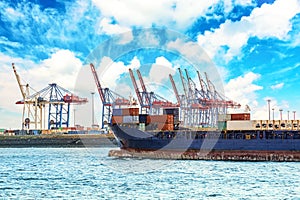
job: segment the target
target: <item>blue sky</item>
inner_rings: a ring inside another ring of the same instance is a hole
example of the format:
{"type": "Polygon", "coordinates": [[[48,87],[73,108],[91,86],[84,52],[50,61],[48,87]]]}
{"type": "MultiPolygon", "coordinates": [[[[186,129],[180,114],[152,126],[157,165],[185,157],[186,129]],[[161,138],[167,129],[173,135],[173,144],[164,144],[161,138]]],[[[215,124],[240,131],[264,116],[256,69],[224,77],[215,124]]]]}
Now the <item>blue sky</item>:
{"type": "MultiPolygon", "coordinates": [[[[287,111],[296,111],[296,117],[300,116],[300,96],[299,92],[300,74],[300,2],[296,0],[238,0],[188,1],[171,0],[146,2],[137,0],[111,1],[96,0],[50,1],[26,1],[20,0],[8,1],[0,0],[0,7],[0,127],[9,128],[20,128],[22,107],[13,103],[22,98],[11,67],[12,62],[16,63],[17,70],[22,79],[23,83],[28,83],[37,91],[46,87],[48,83],[54,82],[72,91],[76,91],[82,96],[90,98],[90,91],[97,91],[90,72],[86,64],[91,58],[91,53],[95,52],[101,55],[97,63],[97,67],[104,84],[125,95],[131,91],[132,87],[129,83],[128,68],[136,69],[140,68],[145,79],[151,89],[159,89],[172,100],[176,98],[167,92],[170,87],[167,79],[159,73],[164,70],[178,78],[176,70],[179,66],[186,67],[194,63],[187,59],[186,54],[191,54],[195,44],[206,53],[206,60],[210,60],[219,75],[215,76],[210,72],[211,79],[219,80],[222,84],[227,97],[250,107],[253,119],[264,119],[268,117],[266,99],[271,99],[271,107],[275,109],[275,118],[278,118],[280,107],[284,110],[284,118],[287,118],[287,111]],[[151,28],[165,31],[186,40],[182,45],[178,39],[175,43],[171,38],[172,36],[159,33],[145,34],[144,30],[151,28]],[[141,44],[143,48],[150,44],[143,44],[145,40],[158,42],[153,49],[137,49],[141,44]],[[113,50],[107,51],[108,41],[113,42],[117,41],[118,45],[113,45],[113,50]],[[167,52],[172,45],[182,47],[176,52],[167,52]],[[123,49],[132,48],[131,52],[123,49]],[[104,64],[109,67],[101,68],[104,64]]],[[[90,103],[76,107],[78,113],[77,122],[86,126],[90,125],[90,103]]],[[[100,103],[97,98],[96,105],[96,113],[100,112],[100,103]]],[[[96,118],[101,118],[99,113],[96,118]]],[[[205,71],[200,67],[200,71],[205,71]]]]}

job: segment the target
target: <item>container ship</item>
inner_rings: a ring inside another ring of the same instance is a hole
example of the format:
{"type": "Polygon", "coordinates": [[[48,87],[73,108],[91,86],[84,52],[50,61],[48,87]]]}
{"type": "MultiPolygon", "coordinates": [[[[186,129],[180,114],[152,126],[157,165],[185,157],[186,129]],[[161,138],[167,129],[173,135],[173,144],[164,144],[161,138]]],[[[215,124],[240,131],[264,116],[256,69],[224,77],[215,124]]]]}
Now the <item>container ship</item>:
{"type": "Polygon", "coordinates": [[[179,108],[174,108],[164,109],[164,113],[160,115],[139,114],[139,108],[126,108],[122,109],[114,109],[110,126],[121,148],[119,152],[116,151],[111,153],[112,156],[129,156],[146,157],[180,159],[199,159],[242,160],[283,160],[300,161],[300,120],[250,120],[250,113],[238,113],[219,116],[218,127],[214,128],[194,126],[181,126],[179,119],[179,108]]]}
{"type": "Polygon", "coordinates": [[[205,72],[205,81],[198,70],[192,78],[189,74],[193,68],[184,69],[185,75],[179,67],[177,73],[168,75],[177,101],[173,103],[154,92],[149,92],[144,82],[141,72],[137,68],[136,72],[140,83],[138,86],[133,70],[129,69],[130,76],[136,95],[137,101],[131,96],[127,99],[107,88],[102,87],[94,66],[91,62],[90,65],[102,104],[102,126],[108,124],[120,146],[121,151],[113,150],[108,155],[120,157],[144,157],[180,159],[206,159],[222,157],[224,160],[238,156],[237,160],[242,159],[275,160],[269,157],[274,155],[280,160],[300,160],[300,120],[270,120],[270,111],[268,120],[250,120],[250,108],[246,106],[245,112],[228,114],[228,110],[235,110],[241,108],[240,104],[228,99],[219,92],[205,72]],[[178,90],[176,84],[181,83],[182,93],[178,90]],[[198,76],[197,84],[193,79],[198,76]],[[176,83],[173,77],[177,78],[176,83]]]}

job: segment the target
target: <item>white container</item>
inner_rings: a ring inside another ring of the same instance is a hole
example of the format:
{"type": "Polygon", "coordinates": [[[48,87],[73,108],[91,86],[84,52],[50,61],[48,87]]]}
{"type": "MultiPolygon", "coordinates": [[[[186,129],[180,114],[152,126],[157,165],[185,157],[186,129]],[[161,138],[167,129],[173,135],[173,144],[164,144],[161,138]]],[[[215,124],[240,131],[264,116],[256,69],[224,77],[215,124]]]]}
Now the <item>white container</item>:
{"type": "Polygon", "coordinates": [[[139,121],[139,120],[138,116],[123,116],[123,123],[138,123],[139,121]]]}
{"type": "Polygon", "coordinates": [[[253,130],[253,126],[255,126],[256,121],[248,120],[237,120],[235,121],[228,121],[227,124],[227,130],[253,130]]]}
{"type": "Polygon", "coordinates": [[[231,114],[222,114],[218,115],[218,121],[227,121],[231,120],[231,114]]]}

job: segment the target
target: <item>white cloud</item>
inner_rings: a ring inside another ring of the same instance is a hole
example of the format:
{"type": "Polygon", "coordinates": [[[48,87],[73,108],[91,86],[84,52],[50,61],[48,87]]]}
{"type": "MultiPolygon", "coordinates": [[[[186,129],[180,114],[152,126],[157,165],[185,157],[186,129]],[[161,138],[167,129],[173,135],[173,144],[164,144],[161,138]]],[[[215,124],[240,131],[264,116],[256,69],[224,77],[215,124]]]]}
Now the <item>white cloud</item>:
{"type": "Polygon", "coordinates": [[[2,36],[0,36],[0,44],[1,44],[13,47],[16,48],[14,47],[19,47],[22,45],[20,43],[16,42],[9,41],[6,37],[2,36]]]}
{"type": "Polygon", "coordinates": [[[263,87],[255,84],[253,83],[260,78],[260,75],[252,72],[249,72],[246,74],[230,80],[225,86],[225,96],[234,101],[241,104],[243,106],[240,108],[244,108],[245,104],[250,106],[250,108],[259,106],[258,105],[258,104],[256,92],[259,90],[263,89],[263,87]]]}
{"type": "MultiPolygon", "coordinates": [[[[126,65],[122,62],[113,62],[113,60],[112,59],[108,57],[104,57],[99,65],[98,69],[98,73],[100,81],[101,81],[102,87],[107,87],[111,89],[112,90],[116,90],[117,86],[119,88],[118,81],[123,74],[128,74],[129,72],[129,68],[134,69],[138,69],[140,66],[140,62],[137,57],[135,57],[131,60],[129,65],[126,65]]],[[[119,91],[123,93],[122,90],[117,90],[119,91]]]]}
{"type": "Polygon", "coordinates": [[[221,24],[219,29],[212,31],[207,31],[202,35],[198,35],[198,41],[201,46],[208,52],[211,57],[214,57],[219,51],[221,46],[226,46],[230,49],[225,53],[225,58],[228,62],[232,57],[240,54],[241,49],[247,42],[250,37],[266,38],[273,37],[283,40],[288,39],[288,33],[292,28],[290,20],[297,14],[300,12],[300,5],[299,1],[295,0],[288,0],[288,4],[286,0],[278,0],[271,4],[263,4],[260,8],[256,8],[252,11],[251,15],[247,17],[243,17],[240,21],[233,22],[229,20],[226,20],[225,23],[221,24]]]}
{"type": "Polygon", "coordinates": [[[159,84],[163,83],[161,82],[169,78],[169,74],[174,75],[176,71],[175,70],[172,63],[164,57],[161,56],[161,57],[156,58],[156,62],[152,65],[149,74],[149,82],[159,84]]]}
{"type": "Polygon", "coordinates": [[[281,89],[284,85],[284,83],[277,83],[279,84],[271,85],[271,89],[276,90],[277,89],[281,89]]]}
{"type": "MultiPolygon", "coordinates": [[[[110,35],[114,34],[118,34],[127,32],[131,32],[131,29],[127,28],[129,27],[124,27],[117,24],[112,24],[112,20],[108,18],[104,18],[100,21],[99,26],[97,33],[99,34],[103,34],[104,33],[110,35]]],[[[132,35],[131,33],[131,37],[133,37],[132,35]]]]}
{"type": "MultiPolygon", "coordinates": [[[[270,103],[270,118],[273,119],[273,111],[274,113],[274,119],[276,120],[280,119],[280,114],[279,109],[284,109],[283,115],[283,119],[287,119],[287,111],[290,107],[288,102],[284,100],[279,101],[274,97],[264,97],[262,103],[258,100],[257,91],[262,90],[263,87],[255,84],[254,82],[260,78],[260,75],[250,72],[246,74],[230,80],[225,86],[225,91],[226,91],[225,95],[230,99],[241,104],[241,109],[236,110],[230,109],[230,112],[243,112],[246,104],[250,107],[251,111],[251,120],[267,120],[269,117],[268,103],[267,100],[271,100],[270,103]]],[[[290,113],[290,119],[292,116],[291,111],[290,113]]]]}
{"type": "MultiPolygon", "coordinates": [[[[218,0],[204,1],[199,1],[189,0],[183,1],[177,0],[153,1],[125,0],[122,1],[114,0],[109,1],[93,0],[93,2],[99,9],[102,15],[109,18],[113,17],[121,26],[129,27],[131,26],[146,27],[150,27],[154,24],[161,26],[167,26],[169,25],[176,29],[183,29],[193,24],[195,20],[199,18],[199,16],[204,16],[208,11],[211,8],[221,2],[224,6],[225,12],[230,12],[233,7],[232,1],[222,1],[218,0]]],[[[237,5],[250,5],[252,2],[248,0],[246,1],[235,1],[234,4],[237,5]]]]}

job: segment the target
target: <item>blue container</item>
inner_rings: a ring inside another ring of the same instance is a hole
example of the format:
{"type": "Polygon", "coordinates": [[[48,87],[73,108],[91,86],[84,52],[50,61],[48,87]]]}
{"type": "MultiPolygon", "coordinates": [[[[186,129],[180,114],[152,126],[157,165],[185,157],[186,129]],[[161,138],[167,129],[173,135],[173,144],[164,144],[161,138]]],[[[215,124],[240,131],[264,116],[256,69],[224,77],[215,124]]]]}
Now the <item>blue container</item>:
{"type": "Polygon", "coordinates": [[[122,116],[123,114],[122,109],[113,109],[112,115],[117,116],[122,116]]]}
{"type": "Polygon", "coordinates": [[[148,114],[140,114],[139,117],[139,123],[145,123],[146,125],[147,121],[148,114]]]}
{"type": "Polygon", "coordinates": [[[171,115],[175,115],[175,116],[179,115],[179,108],[168,108],[163,110],[163,114],[171,115]]]}

